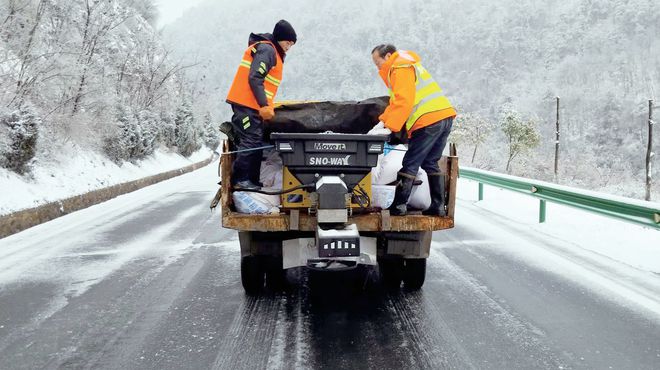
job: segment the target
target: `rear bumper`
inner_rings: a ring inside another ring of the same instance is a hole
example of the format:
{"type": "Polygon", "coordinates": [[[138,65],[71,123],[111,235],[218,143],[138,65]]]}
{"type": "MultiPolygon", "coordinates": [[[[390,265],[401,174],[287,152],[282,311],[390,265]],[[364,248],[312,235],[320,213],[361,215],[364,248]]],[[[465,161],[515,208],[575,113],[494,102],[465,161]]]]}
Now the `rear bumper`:
{"type": "MultiPolygon", "coordinates": [[[[312,261],[319,260],[319,253],[315,238],[297,238],[299,239],[283,240],[282,244],[283,268],[287,269],[295,267],[306,266],[312,261]]],[[[325,260],[340,261],[348,261],[353,262],[357,265],[377,265],[377,238],[365,237],[360,236],[360,255],[353,257],[343,257],[325,258],[325,260]]]]}
{"type": "MultiPolygon", "coordinates": [[[[360,232],[376,232],[387,231],[400,232],[433,231],[448,229],[455,227],[453,216],[442,217],[428,216],[417,214],[410,214],[406,216],[384,216],[380,211],[368,214],[351,216],[347,222],[356,224],[360,232]]],[[[301,231],[316,231],[318,223],[316,217],[301,213],[295,222],[290,220],[290,215],[285,214],[265,215],[249,215],[223,210],[222,227],[241,231],[274,232],[301,231]]]]}

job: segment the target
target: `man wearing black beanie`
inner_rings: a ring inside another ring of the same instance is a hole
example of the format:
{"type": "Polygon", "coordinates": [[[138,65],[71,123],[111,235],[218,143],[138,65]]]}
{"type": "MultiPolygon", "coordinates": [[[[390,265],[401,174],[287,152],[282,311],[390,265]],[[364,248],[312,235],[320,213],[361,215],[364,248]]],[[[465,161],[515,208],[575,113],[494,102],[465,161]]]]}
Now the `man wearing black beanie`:
{"type": "Polygon", "coordinates": [[[226,100],[233,108],[232,125],[239,142],[237,146],[238,151],[249,150],[237,153],[233,165],[232,184],[235,189],[257,190],[262,186],[259,182],[260,168],[263,150],[251,150],[262,146],[263,132],[263,122],[270,120],[274,117],[274,100],[282,78],[283,64],[287,53],[297,40],[297,35],[290,23],[285,20],[280,20],[275,26],[272,34],[267,33],[259,34],[250,34],[247,49],[244,53],[226,100]]]}
{"type": "Polygon", "coordinates": [[[281,20],[274,26],[273,36],[276,41],[291,41],[294,45],[297,40],[297,36],[295,31],[289,22],[285,20],[281,20]]]}

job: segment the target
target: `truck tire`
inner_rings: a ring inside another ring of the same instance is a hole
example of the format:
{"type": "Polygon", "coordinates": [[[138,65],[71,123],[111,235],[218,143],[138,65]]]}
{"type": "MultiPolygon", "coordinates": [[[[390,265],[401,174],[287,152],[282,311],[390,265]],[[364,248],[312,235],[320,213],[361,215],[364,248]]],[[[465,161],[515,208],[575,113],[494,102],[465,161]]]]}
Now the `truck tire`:
{"type": "Polygon", "coordinates": [[[241,279],[245,292],[249,295],[255,295],[261,292],[264,286],[264,278],[265,272],[258,256],[251,256],[245,256],[241,258],[241,279]]]}
{"type": "Polygon", "coordinates": [[[394,290],[400,288],[403,277],[403,269],[404,267],[402,259],[379,259],[378,262],[380,274],[381,282],[387,289],[394,290]]]}
{"type": "Polygon", "coordinates": [[[426,268],[426,264],[427,260],[424,258],[419,259],[406,259],[405,264],[403,270],[403,277],[404,287],[408,290],[419,290],[423,285],[425,281],[426,268]]]}
{"type": "Polygon", "coordinates": [[[274,291],[280,291],[285,288],[286,278],[286,272],[283,268],[283,263],[282,256],[269,256],[264,258],[267,261],[266,266],[266,286],[269,290],[274,291]]]}

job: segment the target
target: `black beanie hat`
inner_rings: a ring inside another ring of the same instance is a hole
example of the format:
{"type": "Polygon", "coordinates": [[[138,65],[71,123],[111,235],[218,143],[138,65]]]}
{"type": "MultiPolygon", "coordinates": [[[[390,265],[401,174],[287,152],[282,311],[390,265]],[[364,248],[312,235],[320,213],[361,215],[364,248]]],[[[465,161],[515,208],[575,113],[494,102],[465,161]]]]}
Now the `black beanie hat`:
{"type": "Polygon", "coordinates": [[[291,41],[295,43],[297,40],[297,36],[295,31],[289,22],[285,20],[280,20],[275,26],[273,32],[273,36],[276,41],[291,41]]]}

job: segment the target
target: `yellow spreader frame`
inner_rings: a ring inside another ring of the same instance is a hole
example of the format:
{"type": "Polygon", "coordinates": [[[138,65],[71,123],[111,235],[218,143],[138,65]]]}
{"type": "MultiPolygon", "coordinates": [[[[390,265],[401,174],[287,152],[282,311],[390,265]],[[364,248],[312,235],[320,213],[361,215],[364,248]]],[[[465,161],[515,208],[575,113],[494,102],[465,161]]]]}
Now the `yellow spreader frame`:
{"type": "MultiPolygon", "coordinates": [[[[303,189],[297,189],[297,190],[281,195],[282,208],[310,208],[312,204],[309,192],[303,189]],[[293,198],[297,198],[295,202],[289,201],[293,198]]],[[[283,169],[283,190],[287,190],[293,188],[303,185],[289,170],[286,166],[283,169]]],[[[372,198],[371,175],[370,171],[352,190],[353,193],[359,193],[359,186],[368,195],[370,199],[372,198]]],[[[360,208],[360,204],[351,201],[351,208],[360,208]]]]}

